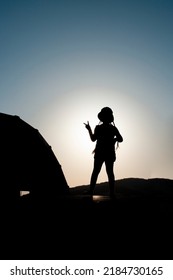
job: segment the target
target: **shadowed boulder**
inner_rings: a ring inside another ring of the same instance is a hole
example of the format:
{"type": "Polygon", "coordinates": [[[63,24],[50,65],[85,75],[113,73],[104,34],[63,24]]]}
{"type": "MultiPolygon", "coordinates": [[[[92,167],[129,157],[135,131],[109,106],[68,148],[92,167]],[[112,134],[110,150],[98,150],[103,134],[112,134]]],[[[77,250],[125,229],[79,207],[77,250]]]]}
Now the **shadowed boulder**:
{"type": "Polygon", "coordinates": [[[19,117],[6,114],[0,113],[0,129],[1,133],[0,142],[0,160],[1,164],[0,175],[1,194],[0,195],[1,203],[5,198],[12,199],[19,196],[21,191],[29,191],[34,196],[40,195],[49,196],[54,196],[68,193],[69,187],[67,183],[63,172],[61,166],[58,161],[50,146],[39,132],[39,131],[24,121],[19,117]]]}

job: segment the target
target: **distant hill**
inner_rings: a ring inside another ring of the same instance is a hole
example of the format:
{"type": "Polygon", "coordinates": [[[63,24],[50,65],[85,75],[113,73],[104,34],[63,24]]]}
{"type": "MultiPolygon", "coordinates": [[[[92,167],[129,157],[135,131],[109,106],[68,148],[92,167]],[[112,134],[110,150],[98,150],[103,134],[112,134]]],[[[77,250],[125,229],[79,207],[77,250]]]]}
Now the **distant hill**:
{"type": "MultiPolygon", "coordinates": [[[[115,185],[115,192],[118,194],[130,196],[132,195],[153,196],[157,195],[160,196],[166,196],[173,195],[173,180],[164,178],[153,178],[149,179],[137,178],[126,178],[122,179],[116,180],[115,185]]],[[[108,195],[109,193],[109,187],[108,182],[104,182],[96,185],[94,193],[96,195],[108,195]]],[[[78,186],[70,189],[70,193],[73,194],[84,194],[86,190],[90,189],[89,188],[89,185],[81,185],[83,186],[78,186]]]]}

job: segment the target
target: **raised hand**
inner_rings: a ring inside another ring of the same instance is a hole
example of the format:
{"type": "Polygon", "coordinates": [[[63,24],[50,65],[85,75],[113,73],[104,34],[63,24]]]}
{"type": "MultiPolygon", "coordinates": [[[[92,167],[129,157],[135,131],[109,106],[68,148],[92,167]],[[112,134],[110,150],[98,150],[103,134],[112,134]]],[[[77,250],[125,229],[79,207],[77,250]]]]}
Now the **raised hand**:
{"type": "Polygon", "coordinates": [[[84,124],[86,128],[86,129],[91,130],[91,128],[88,120],[86,124],[85,122],[84,124]]]}

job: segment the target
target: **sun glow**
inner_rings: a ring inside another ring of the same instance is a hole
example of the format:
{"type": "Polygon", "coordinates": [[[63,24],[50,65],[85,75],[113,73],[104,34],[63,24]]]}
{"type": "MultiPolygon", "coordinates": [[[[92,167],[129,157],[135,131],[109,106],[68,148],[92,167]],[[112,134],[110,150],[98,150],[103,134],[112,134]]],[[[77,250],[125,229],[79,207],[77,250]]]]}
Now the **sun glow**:
{"type": "MultiPolygon", "coordinates": [[[[96,143],[91,141],[88,131],[84,125],[88,120],[93,132],[94,132],[95,126],[100,123],[97,115],[103,107],[108,106],[115,110],[115,116],[117,119],[117,115],[115,97],[119,94],[114,91],[90,88],[90,89],[77,90],[66,94],[63,98],[61,109],[57,111],[57,104],[56,99],[47,110],[46,116],[50,118],[44,118],[45,112],[39,115],[43,123],[44,131],[43,135],[51,146],[62,166],[68,182],[70,186],[80,185],[89,183],[92,170],[94,157],[93,153],[96,143]],[[74,97],[68,98],[69,95],[74,97]]],[[[108,180],[105,171],[104,167],[99,175],[98,182],[104,181],[108,180]]],[[[118,111],[120,111],[119,107],[118,111]]]]}
{"type": "MultiPolygon", "coordinates": [[[[71,187],[89,183],[93,165],[93,159],[94,155],[92,153],[95,147],[96,143],[91,141],[89,134],[84,125],[88,120],[93,131],[99,122],[97,115],[103,107],[107,106],[111,107],[114,113],[115,124],[124,138],[123,143],[120,143],[117,153],[117,159],[115,165],[115,175],[116,179],[127,177],[132,177],[136,174],[147,178],[151,176],[150,164],[148,161],[148,154],[154,152],[150,148],[149,142],[153,136],[152,128],[149,124],[153,114],[148,110],[146,116],[146,110],[145,106],[141,106],[138,102],[127,96],[124,98],[124,94],[113,90],[86,89],[84,90],[78,90],[67,93],[63,96],[62,104],[61,108],[57,111],[57,101],[55,100],[47,110],[46,114],[40,112],[39,116],[41,120],[43,129],[40,131],[51,146],[61,164],[68,182],[71,187]],[[150,138],[145,136],[150,134],[150,138]]],[[[107,175],[103,166],[98,178],[98,183],[107,181],[107,175]]],[[[41,127],[39,122],[38,127],[41,127]]]]}

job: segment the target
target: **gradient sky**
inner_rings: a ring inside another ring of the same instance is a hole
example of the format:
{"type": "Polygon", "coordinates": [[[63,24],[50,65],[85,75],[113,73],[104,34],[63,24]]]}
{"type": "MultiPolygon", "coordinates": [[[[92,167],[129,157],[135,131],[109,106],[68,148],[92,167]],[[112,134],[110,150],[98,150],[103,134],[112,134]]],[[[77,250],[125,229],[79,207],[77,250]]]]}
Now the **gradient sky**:
{"type": "MultiPolygon", "coordinates": [[[[101,108],[108,105],[114,110],[115,123],[123,137],[124,141],[117,152],[117,160],[115,164],[115,178],[138,177],[146,178],[161,177],[173,179],[173,33],[173,2],[166,0],[77,0],[0,0],[0,111],[8,114],[17,115],[37,129],[51,146],[61,166],[70,187],[89,184],[93,163],[92,151],[96,144],[91,142],[83,122],[89,121],[93,129],[98,123],[97,115],[101,108]]],[[[104,166],[98,178],[98,182],[108,181],[104,166]]]]}

